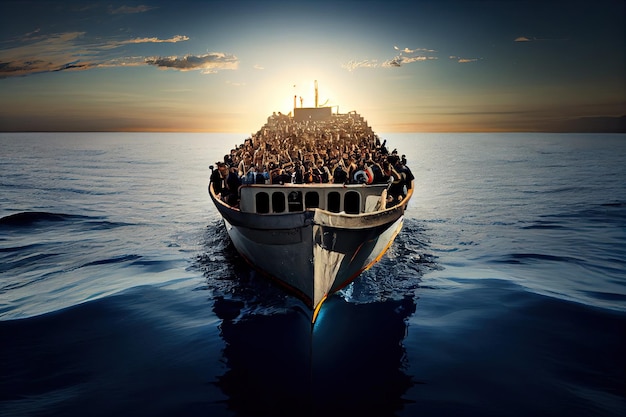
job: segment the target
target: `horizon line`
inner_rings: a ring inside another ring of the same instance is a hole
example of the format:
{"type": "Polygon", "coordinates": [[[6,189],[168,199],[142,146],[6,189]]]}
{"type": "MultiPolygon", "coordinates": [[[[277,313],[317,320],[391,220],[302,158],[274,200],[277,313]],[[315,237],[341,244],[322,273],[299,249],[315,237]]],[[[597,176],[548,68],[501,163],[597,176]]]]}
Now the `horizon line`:
{"type": "MultiPolygon", "coordinates": [[[[565,130],[554,129],[550,130],[544,129],[501,129],[441,130],[393,130],[381,132],[386,134],[407,133],[566,133],[581,134],[585,133],[610,134],[622,134],[626,133],[626,129],[588,130],[581,129],[577,130],[565,130]]],[[[205,130],[201,129],[191,130],[165,129],[134,129],[90,130],[45,130],[0,130],[0,134],[13,133],[199,133],[222,134],[246,134],[241,131],[221,130],[205,130]]]]}

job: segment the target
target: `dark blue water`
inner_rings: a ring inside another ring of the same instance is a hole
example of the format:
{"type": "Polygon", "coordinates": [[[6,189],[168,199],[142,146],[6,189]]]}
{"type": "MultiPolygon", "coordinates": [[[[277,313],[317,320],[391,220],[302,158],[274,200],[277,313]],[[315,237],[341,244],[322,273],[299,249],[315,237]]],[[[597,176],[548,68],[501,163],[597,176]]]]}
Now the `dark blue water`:
{"type": "Polygon", "coordinates": [[[306,306],[251,271],[234,250],[206,193],[208,168],[245,135],[187,134],[0,134],[0,416],[290,416],[313,415],[342,416],[626,416],[626,136],[617,135],[475,134],[386,134],[390,146],[406,154],[416,178],[416,192],[408,208],[405,227],[384,259],[349,287],[326,302],[313,329],[306,306]]]}

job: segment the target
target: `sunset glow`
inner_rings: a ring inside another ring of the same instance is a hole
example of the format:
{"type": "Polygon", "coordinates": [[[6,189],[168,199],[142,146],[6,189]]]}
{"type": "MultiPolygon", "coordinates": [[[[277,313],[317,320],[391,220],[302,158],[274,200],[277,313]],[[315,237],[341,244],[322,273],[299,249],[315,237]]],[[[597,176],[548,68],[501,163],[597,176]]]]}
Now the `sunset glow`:
{"type": "Polygon", "coordinates": [[[290,113],[295,96],[305,107],[314,105],[314,80],[319,82],[319,105],[335,106],[341,113],[357,109],[379,132],[442,131],[584,131],[592,121],[597,126],[613,126],[626,112],[624,2],[607,0],[575,2],[501,2],[455,1],[276,2],[116,1],[101,2],[65,1],[5,1],[0,6],[0,131],[176,131],[253,132],[274,112],[290,113]]]}

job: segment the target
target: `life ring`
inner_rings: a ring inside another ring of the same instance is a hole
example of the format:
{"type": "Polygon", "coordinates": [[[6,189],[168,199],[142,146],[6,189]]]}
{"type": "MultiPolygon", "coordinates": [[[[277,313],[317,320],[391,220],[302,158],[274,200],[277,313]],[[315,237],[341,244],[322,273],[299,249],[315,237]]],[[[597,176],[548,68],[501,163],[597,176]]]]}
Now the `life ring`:
{"type": "Polygon", "coordinates": [[[369,178],[367,174],[364,170],[360,170],[356,172],[355,173],[353,177],[355,182],[357,183],[364,184],[368,183],[369,178]]]}
{"type": "Polygon", "coordinates": [[[374,177],[373,171],[372,171],[371,167],[367,167],[365,170],[366,175],[367,173],[368,179],[367,184],[369,184],[373,183],[374,177]]]}

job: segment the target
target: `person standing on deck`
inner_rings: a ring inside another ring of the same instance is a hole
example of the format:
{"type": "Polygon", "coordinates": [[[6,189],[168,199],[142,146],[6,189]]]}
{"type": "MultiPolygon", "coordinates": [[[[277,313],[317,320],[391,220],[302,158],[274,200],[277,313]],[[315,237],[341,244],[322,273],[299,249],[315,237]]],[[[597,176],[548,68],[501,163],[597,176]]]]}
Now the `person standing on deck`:
{"type": "Polygon", "coordinates": [[[348,175],[344,168],[343,167],[344,165],[342,160],[340,160],[339,164],[338,164],[333,173],[333,183],[338,184],[344,184],[348,182],[348,175]]]}
{"type": "Polygon", "coordinates": [[[228,168],[224,162],[216,162],[217,169],[213,171],[210,178],[210,182],[213,184],[213,189],[216,195],[220,195],[224,186],[224,180],[228,173],[228,168]]]}
{"type": "Polygon", "coordinates": [[[237,168],[234,167],[227,170],[227,174],[225,178],[225,185],[221,192],[222,200],[231,206],[237,206],[239,198],[239,187],[241,186],[241,182],[239,177],[237,173],[237,168]]]}

